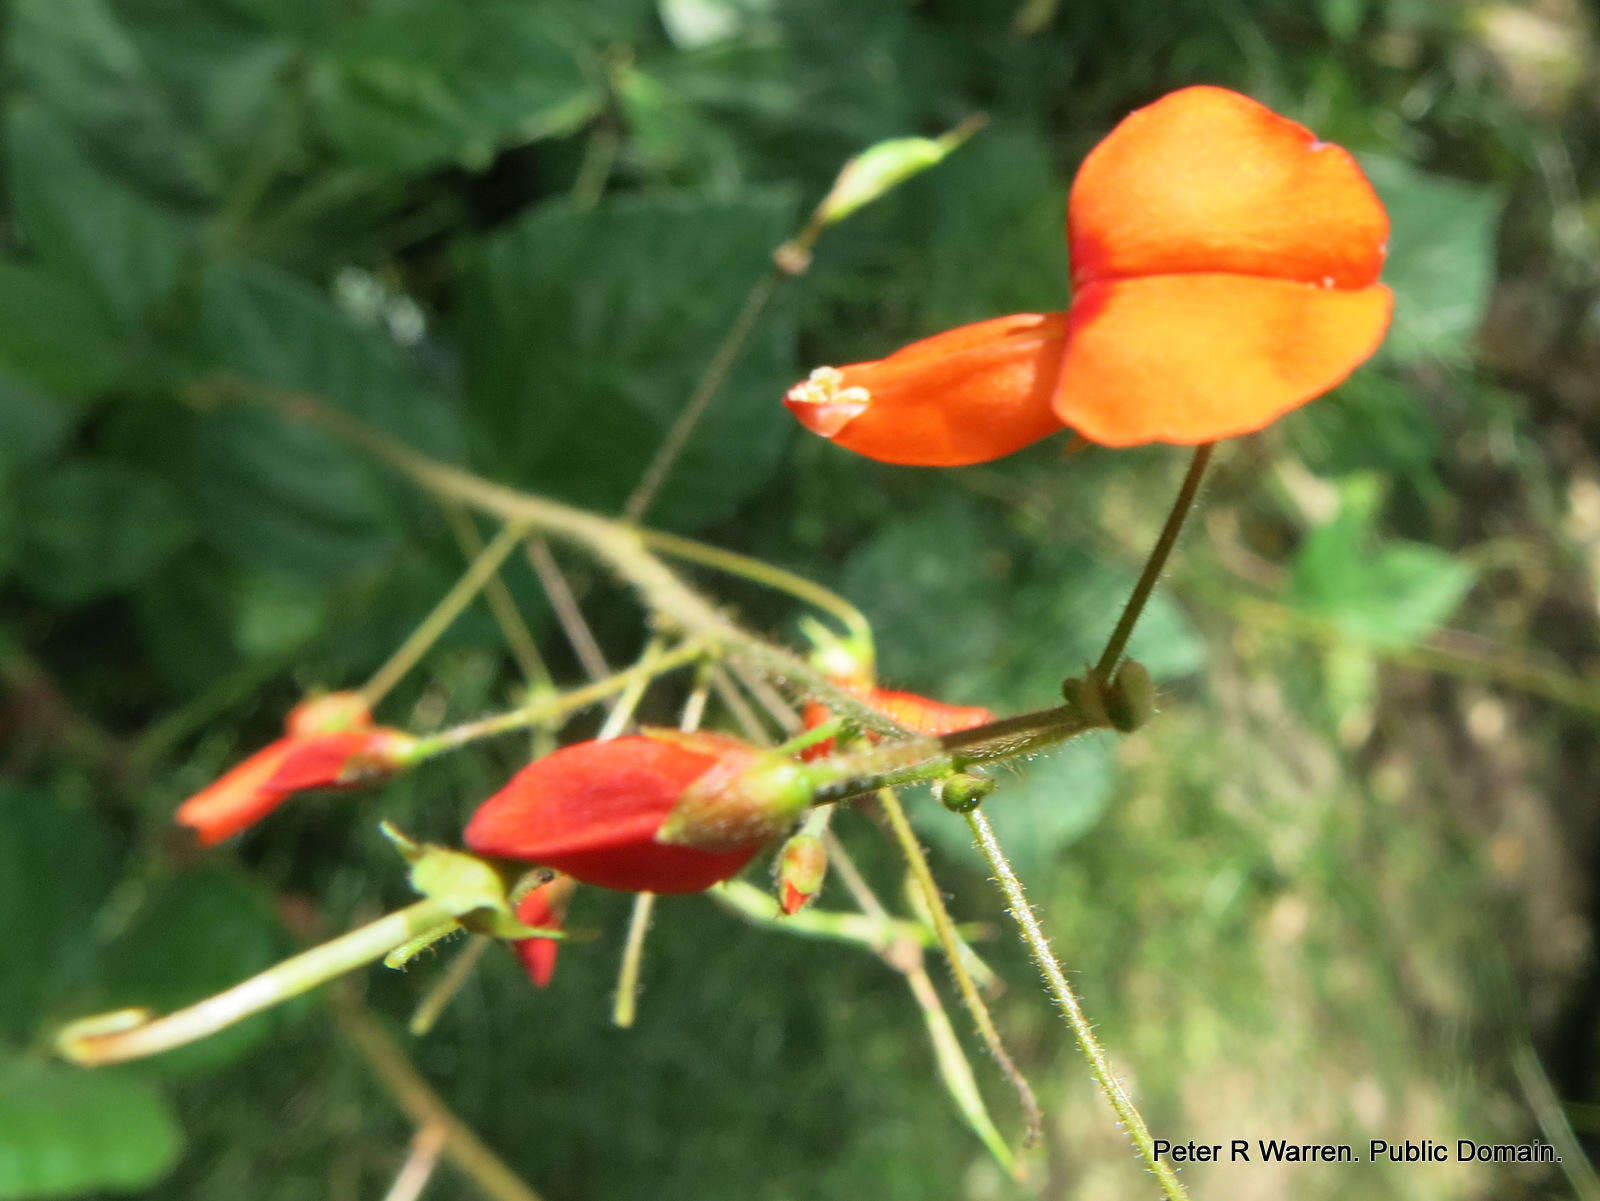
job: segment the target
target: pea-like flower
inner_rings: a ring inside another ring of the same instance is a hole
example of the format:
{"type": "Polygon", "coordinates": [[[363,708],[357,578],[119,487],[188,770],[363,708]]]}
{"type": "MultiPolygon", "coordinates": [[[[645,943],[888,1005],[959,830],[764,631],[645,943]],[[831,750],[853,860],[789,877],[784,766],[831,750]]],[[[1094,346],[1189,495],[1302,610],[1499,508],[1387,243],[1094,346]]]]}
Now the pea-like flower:
{"type": "MultiPolygon", "coordinates": [[[[516,902],[515,918],[525,926],[560,929],[576,882],[570,876],[559,875],[531,889],[516,902]]],[[[537,988],[547,987],[553,978],[560,941],[552,938],[526,938],[513,941],[512,948],[529,979],[537,988]]]]}
{"type": "Polygon", "coordinates": [[[413,740],[401,731],[373,725],[367,704],[355,693],[331,693],[302,703],[287,714],[285,737],[268,744],[182,803],[175,813],[175,821],[194,830],[202,844],[209,845],[222,841],[261,820],[298,791],[316,788],[350,788],[389,774],[400,766],[413,740]]]}
{"type": "Polygon", "coordinates": [[[1254,431],[1336,386],[1377,349],[1391,320],[1392,293],[1377,281],[1386,250],[1389,220],[1369,183],[1349,153],[1243,95],[1215,87],[1192,87],[1171,94],[1125,118],[1085,159],[1070,191],[1067,229],[1074,295],[1066,312],[998,317],[924,339],[880,361],[818,370],[787,393],[786,404],[806,427],[853,451],[888,462],[941,467],[989,461],[1065,427],[1106,446],[1201,443],[1254,431]]]}
{"type": "Polygon", "coordinates": [[[811,789],[801,764],[719,733],[647,729],[636,735],[569,745],[533,762],[479,807],[463,834],[466,846],[477,853],[555,868],[585,883],[621,890],[679,894],[700,891],[739,872],[760,848],[781,835],[810,801],[811,789]]]}

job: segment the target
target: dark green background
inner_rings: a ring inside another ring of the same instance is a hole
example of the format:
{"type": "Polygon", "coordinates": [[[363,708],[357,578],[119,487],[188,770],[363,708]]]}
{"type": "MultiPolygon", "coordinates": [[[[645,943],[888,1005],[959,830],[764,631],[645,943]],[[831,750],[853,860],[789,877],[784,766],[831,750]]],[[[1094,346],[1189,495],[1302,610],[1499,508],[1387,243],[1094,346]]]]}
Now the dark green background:
{"type": "MultiPolygon", "coordinates": [[[[1177,482],[1179,451],[1088,452],[1063,463],[1055,443],[961,472],[888,469],[799,435],[777,400],[810,366],[869,358],[959,321],[1065,304],[1064,195],[1077,161],[1129,109],[1195,81],[1238,87],[1358,153],[1391,211],[1396,324],[1383,353],[1334,395],[1220,452],[1200,513],[1134,647],[1163,687],[1160,719],[1122,746],[1091,739],[1006,776],[990,808],[1115,1059],[1162,1137],[1528,1141],[1566,1117],[1584,1138],[1600,1129],[1594,953],[1600,546],[1600,105],[1592,23],[1579,5],[1356,0],[961,2],[304,0],[11,0],[4,12],[0,338],[0,1198],[132,1191],[165,1198],[379,1198],[409,1131],[313,1001],[144,1066],[88,1075],[51,1063],[50,1026],[99,1007],[185,1004],[290,950],[279,908],[309,905],[332,932],[408,897],[378,818],[445,840],[519,762],[515,741],[422,770],[373,796],[297,804],[225,849],[185,851],[168,824],[175,803],[275,732],[304,689],[358,685],[458,574],[462,558],[438,509],[347,447],[258,411],[189,403],[219,379],[313,393],[427,450],[513,484],[610,511],[621,504],[751,286],[847,157],[881,138],[942,131],[979,109],[992,123],[955,156],[824,235],[811,273],[779,292],[650,518],[810,574],[851,596],[876,623],[886,681],[1004,710],[1041,705],[1099,646],[1177,482]]],[[[984,949],[1011,983],[998,1015],[1050,1111],[1033,1189],[1007,1186],[939,1090],[921,1022],[900,980],[866,953],[755,932],[696,898],[662,904],[635,1030],[611,1029],[608,1008],[627,901],[588,891],[572,915],[602,937],[566,951],[553,989],[535,994],[496,950],[415,1057],[444,1097],[550,1199],[1128,1197],[1151,1192],[1008,941],[984,949]]],[[[1193,1170],[1197,1198],[1497,1198],[1595,1196],[1558,1170],[1362,1166],[1193,1170]]],[[[381,713],[418,730],[509,703],[517,678],[486,611],[472,610],[381,713]]],[[[1005,925],[958,820],[911,796],[958,915],[1005,925]]],[[[567,560],[611,659],[637,653],[641,614],[619,587],[567,560]]],[[[442,961],[364,976],[374,1008],[403,1019],[442,961]]],[[[580,678],[524,566],[507,575],[564,681],[580,678]]],[[[767,595],[718,586],[757,630],[791,638],[796,613],[767,595]]],[[[840,823],[887,897],[899,883],[868,818],[840,823]]],[[[1018,1128],[1004,1085],[975,1046],[978,1074],[1004,1128],[1018,1128]]],[[[428,1196],[476,1195],[447,1165],[428,1196]]],[[[645,711],[672,720],[668,688],[645,711]]]]}

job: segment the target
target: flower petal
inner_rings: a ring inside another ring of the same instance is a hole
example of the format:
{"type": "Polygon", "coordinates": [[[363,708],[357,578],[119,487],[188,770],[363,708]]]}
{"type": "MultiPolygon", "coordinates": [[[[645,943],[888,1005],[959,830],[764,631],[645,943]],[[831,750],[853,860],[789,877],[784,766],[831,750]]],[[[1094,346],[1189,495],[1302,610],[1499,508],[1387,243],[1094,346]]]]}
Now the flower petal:
{"type": "Polygon", "coordinates": [[[1134,276],[1202,272],[1240,273],[1358,288],[1374,283],[1382,266],[1388,234],[1388,216],[1351,154],[1245,96],[1212,86],[1179,90],[1128,116],[1086,157],[1075,179],[1069,200],[1068,238],[1075,285],[1134,276]]]}
{"type": "Polygon", "coordinates": [[[531,763],[478,809],[463,834],[466,845],[476,852],[548,865],[587,883],[620,890],[678,893],[699,891],[738,872],[759,846],[716,852],[654,841],[656,832],[687,788],[732,749],[745,751],[744,743],[710,733],[684,734],[661,732],[570,745],[531,763]]]}
{"type": "Polygon", "coordinates": [[[1051,414],[1050,399],[1060,361],[1067,314],[1015,314],[960,327],[906,346],[885,359],[838,368],[823,367],[788,392],[784,402],[806,428],[848,449],[883,462],[922,466],[957,466],[993,460],[1060,430],[1060,422],[1051,414]]]}
{"type": "Polygon", "coordinates": [[[288,738],[279,740],[256,752],[181,804],[174,815],[176,822],[194,828],[202,845],[213,845],[254,824],[282,803],[287,794],[263,788],[296,744],[288,738]]]}
{"type": "Polygon", "coordinates": [[[1381,284],[1358,290],[1333,289],[1294,281],[1234,275],[1164,275],[1094,284],[1079,290],[1072,311],[1072,327],[1055,400],[1057,416],[1088,439],[1112,447],[1154,442],[1195,444],[1258,430],[1286,412],[1335,387],[1379,346],[1391,316],[1392,294],[1381,284]]]}

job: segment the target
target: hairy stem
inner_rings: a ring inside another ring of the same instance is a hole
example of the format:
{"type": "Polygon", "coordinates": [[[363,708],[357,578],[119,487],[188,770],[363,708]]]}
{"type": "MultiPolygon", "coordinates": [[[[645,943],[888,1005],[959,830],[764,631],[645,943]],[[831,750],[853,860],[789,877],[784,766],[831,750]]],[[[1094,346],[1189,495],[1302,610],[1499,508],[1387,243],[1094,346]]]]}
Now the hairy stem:
{"type": "Polygon", "coordinates": [[[1019,928],[1021,937],[1043,978],[1051,998],[1067,1022],[1094,1077],[1141,1158],[1159,1182],[1168,1201],[1187,1201],[1187,1192],[1169,1166],[1157,1160],[1147,1124],[1113,1072],[1108,1059],[1040,925],[1019,880],[1004,853],[986,816],[978,809],[966,814],[971,831],[1019,928]]]}
{"type": "Polygon", "coordinates": [[[932,873],[931,868],[901,803],[892,788],[879,791],[878,799],[921,896],[958,992],[986,1046],[1017,1094],[1024,1118],[1024,1146],[1034,1146],[1042,1138],[1042,1111],[1033,1088],[1010,1054],[967,966],[963,953],[964,947],[932,873]]]}

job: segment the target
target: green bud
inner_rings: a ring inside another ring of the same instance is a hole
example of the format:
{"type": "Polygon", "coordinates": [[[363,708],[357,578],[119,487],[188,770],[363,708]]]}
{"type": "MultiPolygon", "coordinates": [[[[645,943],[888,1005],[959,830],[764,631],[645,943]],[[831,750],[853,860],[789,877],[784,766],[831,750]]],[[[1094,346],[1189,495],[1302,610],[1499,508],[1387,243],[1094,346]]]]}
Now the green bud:
{"type": "Polygon", "coordinates": [[[819,205],[813,220],[818,227],[833,224],[882,196],[909,178],[937,164],[958,147],[982,124],[982,118],[971,118],[938,139],[914,137],[892,139],[877,143],[849,160],[839,174],[829,193],[819,205]]]}
{"type": "Polygon", "coordinates": [[[1147,669],[1137,661],[1127,660],[1122,664],[1109,688],[1105,690],[1104,701],[1106,714],[1113,728],[1124,733],[1131,732],[1143,726],[1155,711],[1155,688],[1147,669]]]}
{"type": "Polygon", "coordinates": [[[654,835],[656,842],[689,846],[708,851],[724,851],[770,841],[784,833],[812,802],[815,794],[815,774],[803,763],[796,762],[779,752],[752,752],[727,755],[687,787],[654,835]]]}
{"type": "Polygon", "coordinates": [[[996,785],[994,779],[972,772],[956,775],[935,783],[934,788],[938,799],[950,812],[967,813],[975,810],[988,795],[994,791],[996,785]]]}

